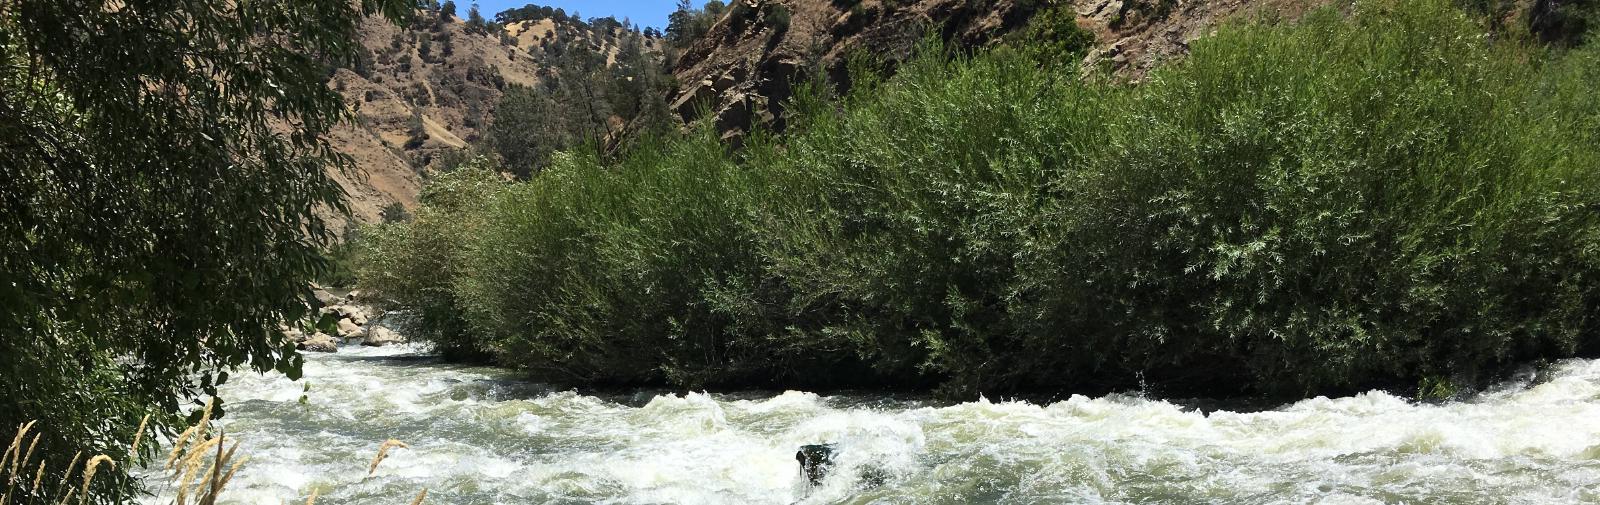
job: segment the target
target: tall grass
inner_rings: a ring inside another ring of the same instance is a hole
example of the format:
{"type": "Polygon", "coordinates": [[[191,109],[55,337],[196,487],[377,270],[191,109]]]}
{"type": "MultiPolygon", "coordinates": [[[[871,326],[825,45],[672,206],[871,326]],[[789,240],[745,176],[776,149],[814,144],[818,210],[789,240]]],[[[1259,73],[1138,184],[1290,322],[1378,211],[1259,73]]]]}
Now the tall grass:
{"type": "MultiPolygon", "coordinates": [[[[565,155],[540,177],[485,198],[470,233],[444,248],[463,252],[450,275],[452,302],[437,309],[465,315],[466,338],[508,364],[575,381],[702,385],[939,385],[952,392],[1151,385],[1163,391],[1291,394],[1442,380],[1472,381],[1523,360],[1569,356],[1594,344],[1600,200],[1600,103],[1589,88],[1598,75],[1595,48],[1560,53],[1484,36],[1485,29],[1443,1],[1369,0],[1344,13],[1323,9],[1293,23],[1237,22],[1194,44],[1190,57],[1157,70],[1139,86],[1077,77],[1077,70],[1040,64],[1025,50],[950,57],[932,48],[887,80],[838,101],[801,100],[791,133],[731,155],[705,132],[642,150],[613,166],[583,155],[565,155]]],[[[438,247],[400,241],[382,244],[397,256],[431,253],[438,247]]]]}
{"type": "MultiPolygon", "coordinates": [[[[49,464],[52,453],[63,451],[62,447],[52,445],[48,439],[41,447],[42,427],[36,421],[21,425],[0,461],[0,476],[5,483],[0,505],[27,504],[72,504],[101,503],[117,496],[122,487],[102,488],[96,478],[103,469],[119,479],[128,477],[118,472],[143,460],[144,435],[147,428],[152,428],[148,414],[141,421],[132,443],[125,452],[112,455],[77,452],[63,469],[49,469],[49,464]]],[[[239,446],[236,441],[230,448],[224,435],[209,436],[209,423],[213,405],[208,403],[199,421],[176,437],[163,469],[168,470],[169,485],[175,490],[174,504],[183,505],[192,502],[198,505],[212,505],[247,458],[235,458],[239,446]]]]}
{"type": "MultiPolygon", "coordinates": [[[[1488,41],[1467,17],[1436,2],[1365,2],[1347,18],[1321,10],[1293,26],[1233,27],[1197,44],[1191,58],[1158,72],[1148,84],[1121,92],[1104,125],[1104,139],[1051,206],[1039,243],[1047,245],[1027,272],[1045,299],[1068,295],[1033,306],[1036,314],[1056,314],[1087,306],[1104,310],[1098,317],[1051,323],[1056,327],[1109,324],[1118,349],[1136,350],[1130,369],[1174,374],[1196,369],[1197,358],[1230,368],[1248,382],[1307,391],[1432,375],[1474,376],[1514,360],[1570,355],[1594,330],[1596,166],[1594,98],[1575,96],[1595,81],[1573,70],[1593,61],[1592,51],[1553,60],[1536,48],[1488,41]]],[[[1226,372],[1197,369],[1212,377],[1226,372]]]]}
{"type": "MultiPolygon", "coordinates": [[[[0,459],[0,478],[4,483],[0,505],[45,504],[58,505],[100,503],[115,497],[120,488],[105,490],[95,486],[101,470],[116,471],[151,462],[143,450],[147,428],[155,428],[147,415],[141,422],[132,443],[125,454],[96,454],[85,459],[82,451],[78,451],[64,470],[50,471],[48,453],[62,448],[40,445],[41,435],[37,422],[30,422],[20,426],[0,459]]],[[[148,486],[160,486],[159,498],[175,505],[214,505],[249,458],[239,452],[241,443],[220,432],[213,433],[211,418],[216,403],[214,398],[199,413],[199,420],[172,438],[169,453],[160,466],[165,482],[144,482],[148,486]]],[[[409,448],[405,443],[391,439],[381,444],[366,476],[371,476],[393,447],[409,448]]],[[[419,505],[426,498],[427,490],[423,488],[410,504],[419,505]]],[[[314,505],[321,490],[314,487],[306,503],[314,505]]]]}

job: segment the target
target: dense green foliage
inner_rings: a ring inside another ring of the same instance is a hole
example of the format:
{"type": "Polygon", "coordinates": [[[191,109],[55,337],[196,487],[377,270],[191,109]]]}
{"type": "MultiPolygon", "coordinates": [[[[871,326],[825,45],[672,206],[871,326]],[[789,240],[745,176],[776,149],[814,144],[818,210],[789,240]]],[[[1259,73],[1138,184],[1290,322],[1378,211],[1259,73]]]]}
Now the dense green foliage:
{"type": "MultiPolygon", "coordinates": [[[[1527,25],[1529,30],[1543,42],[1566,46],[1572,46],[1592,41],[1596,28],[1600,28],[1600,0],[1534,0],[1527,10],[1527,25]]],[[[1470,4],[1486,6],[1513,4],[1510,0],[1464,0],[1470,4]]]]}
{"type": "Polygon", "coordinates": [[[621,35],[611,65],[605,52],[592,50],[582,40],[569,43],[559,39],[538,49],[552,62],[539,85],[533,87],[511,86],[495,105],[494,119],[489,128],[485,146],[499,155],[504,167],[523,179],[546,167],[552,153],[584,146],[598,147],[619,136],[622,125],[628,125],[641,131],[656,130],[670,121],[665,101],[670,87],[670,78],[661,62],[646,52],[642,33],[625,31],[621,35]]]}
{"type": "MultiPolygon", "coordinates": [[[[678,49],[684,48],[703,36],[729,9],[728,4],[720,0],[709,0],[700,8],[695,8],[689,0],[679,0],[675,11],[669,15],[668,24],[664,31],[665,41],[672,47],[678,49]]],[[[735,8],[740,7],[742,3],[735,1],[735,8]]]]}
{"type": "MultiPolygon", "coordinates": [[[[364,14],[407,15],[407,2],[312,0],[262,2],[149,1],[0,0],[0,350],[0,427],[37,419],[38,453],[47,461],[45,483],[79,478],[66,472],[74,453],[109,455],[122,464],[102,468],[88,501],[125,502],[136,485],[126,476],[128,447],[142,416],[153,412],[155,430],[171,427],[181,402],[209,393],[236,367],[295,372],[300,360],[276,326],[304,312],[307,281],[326,265],[319,252],[330,237],[315,208],[342,209],[342,192],[327,171],[350,165],[321,136],[348,115],[340,96],[325,85],[326,64],[354,59],[356,24],[364,14]]],[[[51,496],[13,494],[13,503],[43,501],[51,496]]],[[[155,446],[148,442],[136,452],[148,454],[155,446]]]]}
{"type": "Polygon", "coordinates": [[[479,157],[431,179],[420,196],[421,207],[412,220],[391,222],[364,228],[360,239],[361,250],[355,257],[355,268],[363,287],[397,304],[413,308],[416,312],[408,329],[437,343],[445,354],[455,357],[469,358],[483,353],[478,343],[473,340],[460,311],[454,284],[463,271],[468,242],[480,233],[487,202],[505,187],[505,182],[479,157]]]}
{"type": "Polygon", "coordinates": [[[1006,45],[1007,50],[1020,51],[1046,67],[1058,66],[1075,68],[1094,43],[1094,35],[1077,24],[1077,12],[1072,5],[1059,2],[1050,2],[1034,13],[1026,26],[1010,35],[1006,45]]]}
{"type": "Polygon", "coordinates": [[[397,258],[459,250],[441,282],[452,293],[424,310],[463,314],[468,344],[548,377],[595,382],[667,382],[683,385],[939,384],[952,392],[1151,385],[1162,391],[1303,393],[1380,385],[1479,379],[1517,361],[1571,355],[1595,344],[1600,259],[1600,96],[1600,56],[1594,48],[1558,52],[1484,35],[1486,28],[1444,1],[1390,2],[1359,2],[1349,14],[1319,10],[1296,22],[1233,24],[1193,44],[1190,57],[1159,69],[1137,86],[1076,77],[1078,69],[1039,64],[1039,56],[1073,49],[1007,50],[951,59],[929,49],[882,84],[863,83],[839,103],[801,99],[789,135],[731,154],[705,132],[642,150],[611,166],[583,155],[557,155],[543,175],[495,193],[471,221],[474,232],[444,240],[383,241],[376,247],[397,258]]]}

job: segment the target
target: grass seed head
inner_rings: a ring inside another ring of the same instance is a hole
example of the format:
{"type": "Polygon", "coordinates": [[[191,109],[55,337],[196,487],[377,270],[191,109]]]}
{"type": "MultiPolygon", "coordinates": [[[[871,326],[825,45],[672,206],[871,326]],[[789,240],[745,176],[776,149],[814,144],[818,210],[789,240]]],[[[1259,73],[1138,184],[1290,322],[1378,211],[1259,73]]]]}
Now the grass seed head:
{"type": "Polygon", "coordinates": [[[395,447],[404,448],[409,448],[409,446],[403,442],[395,439],[390,439],[381,444],[377,454],[369,466],[369,477],[373,475],[378,466],[387,456],[390,449],[395,447]]]}

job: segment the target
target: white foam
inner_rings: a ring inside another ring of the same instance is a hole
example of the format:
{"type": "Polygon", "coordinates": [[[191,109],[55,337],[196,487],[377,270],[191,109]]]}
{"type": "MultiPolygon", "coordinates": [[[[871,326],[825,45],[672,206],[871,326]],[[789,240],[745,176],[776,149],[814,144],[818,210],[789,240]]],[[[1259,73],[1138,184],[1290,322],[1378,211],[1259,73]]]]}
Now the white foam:
{"type": "Polygon", "coordinates": [[[1548,380],[1530,386],[1526,378],[1465,401],[1422,405],[1378,391],[1342,398],[1313,398],[1268,411],[1203,413],[1162,401],[1119,395],[1097,398],[1077,396],[1049,405],[987,399],[947,406],[858,402],[793,391],[769,397],[731,399],[712,394],[660,395],[638,408],[571,392],[505,399],[506,372],[389,360],[418,350],[346,348],[339,355],[311,357],[304,370],[312,391],[280,377],[242,374],[223,389],[230,413],[222,422],[253,458],[232,485],[224,503],[301,502],[314,486],[321,489],[327,503],[407,503],[418,489],[429,488],[431,503],[603,502],[608,503],[794,503],[871,502],[912,503],[1313,503],[1464,502],[1557,503],[1593,499],[1600,488],[1600,361],[1571,360],[1547,370],[1548,380]],[[836,444],[835,468],[815,489],[802,482],[794,451],[811,442],[836,444]],[[363,477],[379,443],[391,437],[407,441],[412,448],[394,450],[370,479],[363,477]]]}

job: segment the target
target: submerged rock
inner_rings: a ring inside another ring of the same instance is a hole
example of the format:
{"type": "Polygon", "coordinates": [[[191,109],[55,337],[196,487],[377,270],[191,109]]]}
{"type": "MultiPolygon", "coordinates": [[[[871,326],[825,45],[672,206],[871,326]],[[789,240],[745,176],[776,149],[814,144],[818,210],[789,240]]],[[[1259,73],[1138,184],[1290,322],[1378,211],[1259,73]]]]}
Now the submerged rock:
{"type": "Polygon", "coordinates": [[[800,464],[801,472],[812,486],[820,484],[832,467],[834,462],[835,448],[834,444],[811,444],[801,446],[796,455],[796,459],[800,464]]]}

